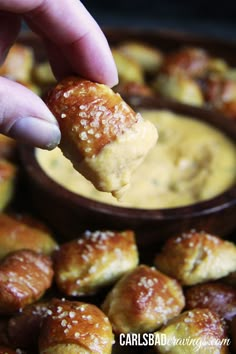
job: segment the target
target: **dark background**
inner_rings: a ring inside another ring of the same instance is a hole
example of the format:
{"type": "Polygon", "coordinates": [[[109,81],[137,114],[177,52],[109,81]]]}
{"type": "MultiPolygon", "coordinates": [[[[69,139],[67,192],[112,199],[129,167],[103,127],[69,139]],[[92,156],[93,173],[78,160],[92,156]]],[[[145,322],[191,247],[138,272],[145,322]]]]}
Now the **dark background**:
{"type": "Polygon", "coordinates": [[[195,1],[187,0],[134,0],[81,0],[93,16],[101,26],[130,27],[136,27],[179,30],[226,38],[230,40],[236,41],[236,1],[222,0],[223,1],[201,0],[195,1]]]}

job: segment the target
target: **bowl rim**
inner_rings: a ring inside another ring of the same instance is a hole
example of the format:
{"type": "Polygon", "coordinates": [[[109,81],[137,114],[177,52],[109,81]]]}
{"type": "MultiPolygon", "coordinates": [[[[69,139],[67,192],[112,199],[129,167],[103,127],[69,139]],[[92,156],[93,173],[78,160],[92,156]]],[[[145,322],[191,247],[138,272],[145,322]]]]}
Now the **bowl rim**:
{"type": "MultiPolygon", "coordinates": [[[[24,169],[37,185],[46,190],[51,194],[57,195],[62,201],[64,205],[70,204],[71,207],[82,208],[108,215],[115,215],[124,218],[136,218],[148,220],[173,220],[179,217],[189,217],[193,218],[218,212],[227,208],[236,206],[236,182],[230,187],[221,193],[212,198],[185,206],[168,208],[151,209],[117,206],[91,199],[80,195],[66,189],[47,175],[37,160],[34,148],[23,144],[19,146],[20,159],[24,169]]],[[[214,126],[219,129],[222,128],[224,133],[234,142],[236,135],[236,122],[229,121],[226,117],[204,109],[176,103],[167,103],[162,100],[158,100],[151,98],[140,99],[140,97],[134,97],[125,99],[135,109],[163,109],[173,111],[178,114],[186,115],[194,119],[202,120],[209,124],[214,126]],[[215,120],[221,124],[214,125],[215,120]],[[135,101],[135,108],[133,103],[132,105],[132,100],[135,101]]]]}

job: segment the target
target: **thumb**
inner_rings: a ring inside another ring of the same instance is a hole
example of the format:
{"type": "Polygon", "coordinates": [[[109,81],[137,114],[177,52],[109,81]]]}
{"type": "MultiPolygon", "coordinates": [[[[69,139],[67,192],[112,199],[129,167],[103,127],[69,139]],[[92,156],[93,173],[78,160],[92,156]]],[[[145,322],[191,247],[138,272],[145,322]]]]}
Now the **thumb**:
{"type": "Polygon", "coordinates": [[[25,87],[17,83],[2,77],[0,77],[0,133],[7,135],[24,143],[50,150],[57,146],[61,137],[59,128],[56,120],[43,101],[31,91],[25,87]]]}

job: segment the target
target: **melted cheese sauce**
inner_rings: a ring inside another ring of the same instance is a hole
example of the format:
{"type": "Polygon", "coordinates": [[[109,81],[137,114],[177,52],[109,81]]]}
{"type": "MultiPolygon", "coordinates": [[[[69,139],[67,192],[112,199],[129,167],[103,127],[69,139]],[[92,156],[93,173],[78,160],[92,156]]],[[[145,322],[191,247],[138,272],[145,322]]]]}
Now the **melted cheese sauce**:
{"type": "Polygon", "coordinates": [[[111,194],[97,191],[92,184],[79,174],[57,148],[52,151],[37,150],[37,159],[44,170],[52,179],[72,192],[98,201],[123,207],[144,208],[148,209],[184,206],[216,196],[235,183],[236,179],[236,146],[224,135],[219,131],[204,123],[187,117],[179,116],[167,111],[141,111],[143,118],[150,120],[157,128],[159,136],[158,142],[132,176],[131,185],[121,200],[117,201],[111,194]]]}

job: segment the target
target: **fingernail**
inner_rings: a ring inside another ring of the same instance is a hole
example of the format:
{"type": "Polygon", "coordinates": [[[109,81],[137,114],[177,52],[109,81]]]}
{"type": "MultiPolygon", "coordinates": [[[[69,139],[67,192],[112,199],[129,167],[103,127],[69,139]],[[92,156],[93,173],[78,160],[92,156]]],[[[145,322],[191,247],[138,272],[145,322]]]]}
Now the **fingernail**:
{"type": "Polygon", "coordinates": [[[13,125],[8,133],[8,135],[26,144],[29,144],[41,148],[50,150],[54,148],[58,145],[60,141],[61,135],[60,131],[57,125],[50,123],[47,121],[34,117],[25,117],[17,120],[13,125]]]}

